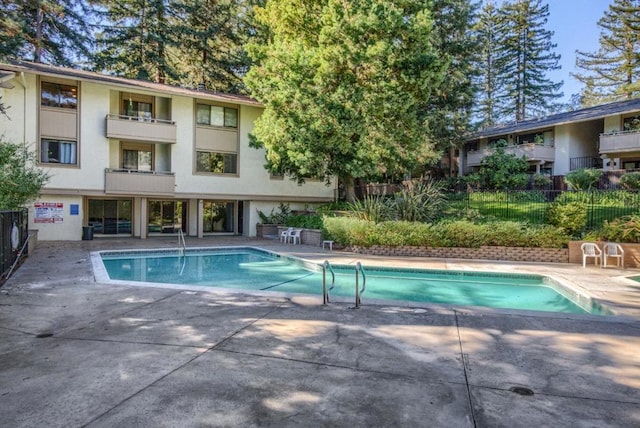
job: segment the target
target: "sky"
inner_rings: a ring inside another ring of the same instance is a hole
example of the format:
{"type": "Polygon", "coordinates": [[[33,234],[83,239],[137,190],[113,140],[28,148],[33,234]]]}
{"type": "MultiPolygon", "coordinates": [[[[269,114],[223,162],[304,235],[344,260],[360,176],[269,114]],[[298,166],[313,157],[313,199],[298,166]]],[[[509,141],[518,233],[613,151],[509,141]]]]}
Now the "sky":
{"type": "Polygon", "coordinates": [[[546,29],[555,32],[552,41],[557,44],[555,52],[561,55],[560,63],[561,70],[550,72],[549,76],[552,81],[565,81],[561,90],[565,94],[561,101],[568,101],[572,94],[577,93],[581,90],[582,84],[570,76],[570,72],[579,71],[575,69],[576,50],[594,52],[598,50],[600,29],[597,25],[597,21],[602,17],[613,0],[548,0],[543,3],[549,4],[549,16],[546,29]]]}

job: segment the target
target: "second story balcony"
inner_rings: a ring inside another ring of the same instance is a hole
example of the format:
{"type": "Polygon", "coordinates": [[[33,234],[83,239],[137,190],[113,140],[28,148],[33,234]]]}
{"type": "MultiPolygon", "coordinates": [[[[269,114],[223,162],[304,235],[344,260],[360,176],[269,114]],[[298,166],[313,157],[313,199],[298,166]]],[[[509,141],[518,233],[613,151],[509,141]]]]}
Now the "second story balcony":
{"type": "MultiPolygon", "coordinates": [[[[527,161],[534,162],[538,161],[551,162],[555,162],[555,147],[551,146],[543,145],[532,143],[515,145],[506,146],[504,149],[506,154],[512,154],[520,158],[524,156],[527,161]]],[[[469,151],[467,154],[467,166],[480,166],[483,158],[487,157],[493,153],[495,149],[486,147],[475,151],[469,151]]]]}
{"type": "Polygon", "coordinates": [[[618,154],[628,152],[640,152],[640,130],[634,130],[632,131],[618,132],[602,134],[600,136],[600,154],[618,154]]]}
{"type": "Polygon", "coordinates": [[[149,171],[142,171],[123,169],[105,169],[105,193],[118,194],[149,195],[173,195],[175,192],[175,174],[171,172],[149,171]]]}
{"type": "Polygon", "coordinates": [[[106,137],[111,138],[124,140],[154,143],[164,143],[175,144],[177,140],[176,133],[176,124],[171,121],[146,117],[145,118],[134,116],[117,115],[109,114],[106,118],[106,137]]]}

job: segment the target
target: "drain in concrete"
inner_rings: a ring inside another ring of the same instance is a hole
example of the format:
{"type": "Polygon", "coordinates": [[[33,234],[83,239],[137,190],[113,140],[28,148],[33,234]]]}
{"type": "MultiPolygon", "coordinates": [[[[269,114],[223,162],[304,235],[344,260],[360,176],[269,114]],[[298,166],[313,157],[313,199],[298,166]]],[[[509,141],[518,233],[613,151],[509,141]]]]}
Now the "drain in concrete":
{"type": "Polygon", "coordinates": [[[36,338],[45,338],[52,337],[53,335],[53,333],[49,332],[44,332],[46,333],[41,333],[36,335],[36,338]]]}
{"type": "Polygon", "coordinates": [[[510,391],[523,396],[530,396],[534,395],[534,391],[531,389],[525,387],[515,386],[508,389],[510,390],[510,391]]]}

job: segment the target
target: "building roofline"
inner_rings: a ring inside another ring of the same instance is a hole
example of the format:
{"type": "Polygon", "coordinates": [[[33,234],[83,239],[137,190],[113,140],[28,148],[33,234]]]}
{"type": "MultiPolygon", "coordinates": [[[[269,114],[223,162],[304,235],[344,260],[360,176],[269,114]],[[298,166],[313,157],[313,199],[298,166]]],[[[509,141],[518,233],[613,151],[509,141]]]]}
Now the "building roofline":
{"type": "Polygon", "coordinates": [[[7,63],[0,63],[0,70],[17,73],[31,73],[49,77],[72,78],[76,80],[83,81],[103,83],[133,89],[144,90],[167,94],[178,95],[215,101],[258,107],[264,107],[260,102],[248,96],[223,93],[206,90],[198,90],[140,80],[124,78],[125,77],[104,74],[82,70],[55,66],[44,64],[21,61],[10,61],[7,63]]]}
{"type": "Polygon", "coordinates": [[[494,137],[501,136],[506,134],[537,130],[543,128],[573,123],[578,123],[593,120],[601,119],[614,114],[622,114],[634,112],[640,110],[640,98],[627,100],[609,103],[568,112],[561,113],[488,128],[470,134],[465,140],[470,141],[482,138],[494,137]]]}

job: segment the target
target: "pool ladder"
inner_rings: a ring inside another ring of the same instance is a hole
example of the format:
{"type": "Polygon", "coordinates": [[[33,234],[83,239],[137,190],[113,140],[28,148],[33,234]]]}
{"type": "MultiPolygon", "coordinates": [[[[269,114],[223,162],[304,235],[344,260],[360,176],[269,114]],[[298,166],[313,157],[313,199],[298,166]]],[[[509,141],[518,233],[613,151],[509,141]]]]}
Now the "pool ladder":
{"type": "MultiPolygon", "coordinates": [[[[331,265],[328,260],[325,260],[323,264],[323,306],[330,302],[329,293],[335,286],[335,273],[331,265]],[[331,286],[327,288],[326,274],[328,269],[332,276],[332,281],[331,286]]],[[[359,308],[361,304],[361,294],[365,292],[366,288],[366,275],[363,267],[361,263],[357,262],[355,266],[355,308],[359,308]],[[359,275],[362,274],[362,289],[359,285],[359,275]]]]}
{"type": "Polygon", "coordinates": [[[178,253],[179,257],[182,257],[182,262],[181,269],[179,275],[182,276],[186,265],[186,259],[185,254],[186,248],[186,244],[183,231],[180,229],[178,229],[178,253]]]}

